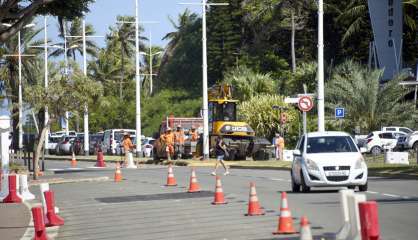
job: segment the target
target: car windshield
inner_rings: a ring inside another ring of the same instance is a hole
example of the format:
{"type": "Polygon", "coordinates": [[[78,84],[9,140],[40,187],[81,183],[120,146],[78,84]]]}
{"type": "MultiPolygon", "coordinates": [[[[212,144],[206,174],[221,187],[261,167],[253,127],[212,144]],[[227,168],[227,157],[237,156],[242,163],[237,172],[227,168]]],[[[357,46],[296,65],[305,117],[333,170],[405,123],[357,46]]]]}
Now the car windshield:
{"type": "Polygon", "coordinates": [[[90,137],[90,141],[101,141],[102,137],[101,135],[91,135],[90,137]]]}
{"type": "Polygon", "coordinates": [[[326,153],[347,152],[356,152],[358,151],[354,143],[350,137],[348,136],[326,136],[322,137],[308,137],[307,153],[326,153]]]}

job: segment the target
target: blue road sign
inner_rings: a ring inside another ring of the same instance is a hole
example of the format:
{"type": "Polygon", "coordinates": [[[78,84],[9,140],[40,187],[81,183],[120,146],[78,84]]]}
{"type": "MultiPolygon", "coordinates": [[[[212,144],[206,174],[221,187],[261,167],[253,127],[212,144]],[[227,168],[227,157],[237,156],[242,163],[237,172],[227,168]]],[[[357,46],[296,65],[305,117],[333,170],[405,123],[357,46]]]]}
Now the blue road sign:
{"type": "Polygon", "coordinates": [[[343,108],[335,108],[335,118],[344,118],[345,116],[345,109],[343,108]]]}

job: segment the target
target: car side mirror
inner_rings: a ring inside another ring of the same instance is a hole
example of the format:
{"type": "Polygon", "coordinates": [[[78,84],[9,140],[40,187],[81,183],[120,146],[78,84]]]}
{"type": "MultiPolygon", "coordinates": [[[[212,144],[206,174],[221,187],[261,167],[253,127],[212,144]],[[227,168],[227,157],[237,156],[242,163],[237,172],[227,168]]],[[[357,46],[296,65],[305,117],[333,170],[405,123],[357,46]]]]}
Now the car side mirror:
{"type": "Polygon", "coordinates": [[[367,149],[364,147],[360,147],[360,151],[362,154],[367,153],[367,149]]]}
{"type": "Polygon", "coordinates": [[[293,155],[296,156],[301,156],[302,155],[300,150],[298,149],[294,150],[293,151],[293,155]]]}

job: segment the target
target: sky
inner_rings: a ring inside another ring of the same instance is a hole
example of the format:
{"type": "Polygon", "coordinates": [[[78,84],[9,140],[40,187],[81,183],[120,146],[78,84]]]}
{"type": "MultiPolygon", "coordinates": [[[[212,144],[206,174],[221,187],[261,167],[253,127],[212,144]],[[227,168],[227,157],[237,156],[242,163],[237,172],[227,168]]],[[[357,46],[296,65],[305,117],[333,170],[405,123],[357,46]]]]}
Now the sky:
{"type": "MultiPolygon", "coordinates": [[[[174,30],[174,29],[168,18],[169,15],[176,23],[178,14],[182,13],[187,7],[192,11],[197,12],[200,10],[199,6],[187,6],[178,4],[181,2],[201,2],[198,0],[139,0],[139,17],[140,21],[156,21],[159,23],[143,24],[145,31],[143,34],[148,38],[150,33],[152,34],[152,45],[158,45],[164,47],[167,43],[161,39],[168,33],[174,30]]],[[[121,15],[135,15],[135,0],[96,0],[96,2],[90,5],[90,11],[86,16],[86,23],[92,24],[95,30],[97,35],[105,36],[108,32],[109,26],[114,25],[116,21],[116,16],[121,15]]],[[[57,18],[49,17],[48,20],[48,37],[55,42],[59,41],[57,38],[58,33],[57,22],[57,18]]],[[[100,48],[104,46],[104,38],[94,38],[100,48]]],[[[40,28],[43,28],[43,17],[38,17],[36,21],[40,28]]],[[[43,33],[40,33],[39,37],[43,37],[43,33]]]]}

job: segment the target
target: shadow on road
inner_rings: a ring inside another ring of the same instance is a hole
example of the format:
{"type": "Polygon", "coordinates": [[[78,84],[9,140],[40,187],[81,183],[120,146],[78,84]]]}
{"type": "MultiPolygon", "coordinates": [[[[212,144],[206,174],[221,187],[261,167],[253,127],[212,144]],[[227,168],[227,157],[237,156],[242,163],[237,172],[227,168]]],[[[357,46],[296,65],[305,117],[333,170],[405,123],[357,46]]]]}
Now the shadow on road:
{"type": "Polygon", "coordinates": [[[192,194],[187,192],[175,193],[152,194],[146,195],[135,195],[127,196],[115,197],[111,197],[95,198],[95,200],[104,203],[115,203],[132,202],[143,201],[166,200],[188,199],[195,198],[201,198],[212,197],[215,193],[211,191],[202,191],[200,192],[194,193],[192,194]]]}

